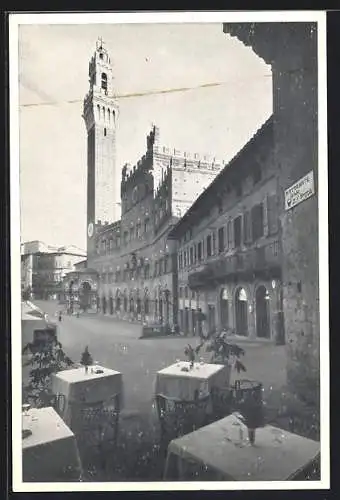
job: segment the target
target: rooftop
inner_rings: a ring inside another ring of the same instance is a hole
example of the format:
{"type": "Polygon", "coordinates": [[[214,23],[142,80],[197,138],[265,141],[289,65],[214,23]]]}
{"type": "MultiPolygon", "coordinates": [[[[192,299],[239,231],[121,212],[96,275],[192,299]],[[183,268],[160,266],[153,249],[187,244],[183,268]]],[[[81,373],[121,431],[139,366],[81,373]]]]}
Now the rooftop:
{"type": "Polygon", "coordinates": [[[202,207],[207,200],[211,200],[215,196],[220,194],[224,188],[224,182],[226,178],[234,169],[239,167],[239,164],[242,159],[264,134],[272,129],[273,120],[273,116],[271,115],[266,122],[262,125],[248,142],[221,171],[207,188],[202,193],[175,226],[169,234],[169,239],[175,239],[185,231],[193,222],[198,217],[202,210],[202,207]]]}

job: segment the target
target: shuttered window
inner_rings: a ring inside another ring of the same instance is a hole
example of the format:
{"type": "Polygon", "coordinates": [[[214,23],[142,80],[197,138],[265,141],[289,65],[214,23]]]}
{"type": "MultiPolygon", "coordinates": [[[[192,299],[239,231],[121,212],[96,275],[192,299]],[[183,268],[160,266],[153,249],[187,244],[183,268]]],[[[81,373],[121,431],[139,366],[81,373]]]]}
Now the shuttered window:
{"type": "Polygon", "coordinates": [[[240,246],[241,244],[241,216],[238,216],[238,217],[234,219],[234,243],[236,248],[240,246]]]}
{"type": "Polygon", "coordinates": [[[207,248],[207,255],[208,257],[212,255],[212,240],[211,235],[208,235],[206,240],[207,248]]]}
{"type": "Polygon", "coordinates": [[[198,261],[201,261],[202,259],[202,244],[200,241],[197,246],[197,255],[198,261]]]}
{"type": "Polygon", "coordinates": [[[277,198],[276,194],[272,195],[268,195],[267,197],[267,201],[268,233],[269,235],[273,235],[273,234],[277,233],[278,229],[279,229],[278,218],[278,207],[277,198]]]}
{"type": "Polygon", "coordinates": [[[244,214],[244,241],[246,244],[250,244],[252,241],[252,230],[251,217],[251,213],[250,211],[246,211],[244,214]]]}
{"type": "Polygon", "coordinates": [[[233,238],[232,237],[232,224],[230,220],[227,225],[227,233],[228,249],[231,249],[232,247],[233,238]]]}
{"type": "Polygon", "coordinates": [[[218,252],[221,253],[224,251],[225,244],[224,233],[224,228],[223,226],[218,229],[218,252]]]}
{"type": "Polygon", "coordinates": [[[252,209],[251,213],[252,227],[252,231],[253,241],[255,241],[263,236],[264,232],[264,223],[263,204],[261,203],[257,205],[255,205],[252,209]]]}

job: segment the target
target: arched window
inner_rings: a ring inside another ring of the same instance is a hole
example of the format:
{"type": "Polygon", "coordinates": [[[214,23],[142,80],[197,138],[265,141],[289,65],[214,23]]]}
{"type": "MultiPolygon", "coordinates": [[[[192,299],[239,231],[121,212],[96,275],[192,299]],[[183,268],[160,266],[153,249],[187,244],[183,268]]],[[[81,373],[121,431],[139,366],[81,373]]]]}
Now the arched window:
{"type": "Polygon", "coordinates": [[[101,88],[105,91],[107,91],[107,75],[106,73],[102,73],[101,78],[101,88]]]}
{"type": "Polygon", "coordinates": [[[245,289],[243,288],[242,287],[239,291],[238,296],[238,300],[241,301],[245,301],[245,303],[248,299],[247,298],[247,294],[245,289]]]}
{"type": "Polygon", "coordinates": [[[110,114],[110,110],[109,107],[107,111],[108,113],[108,120],[110,123],[111,112],[110,114]]]}
{"type": "Polygon", "coordinates": [[[105,122],[105,108],[104,107],[102,108],[103,114],[103,119],[105,122]]]}
{"type": "Polygon", "coordinates": [[[100,111],[100,107],[101,106],[97,105],[97,109],[98,119],[100,119],[100,113],[101,115],[100,111]]]}
{"type": "Polygon", "coordinates": [[[236,292],[235,298],[236,318],[236,333],[239,335],[248,336],[248,299],[247,294],[245,289],[241,287],[236,292]]]}

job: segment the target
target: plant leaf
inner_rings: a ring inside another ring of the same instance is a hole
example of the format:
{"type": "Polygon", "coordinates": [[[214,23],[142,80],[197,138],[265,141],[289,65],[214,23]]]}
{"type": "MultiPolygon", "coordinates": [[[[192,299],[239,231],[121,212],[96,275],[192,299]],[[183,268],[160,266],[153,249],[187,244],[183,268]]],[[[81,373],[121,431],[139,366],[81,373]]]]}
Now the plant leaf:
{"type": "Polygon", "coordinates": [[[247,371],[245,366],[237,359],[235,363],[235,368],[239,374],[241,371],[245,372],[247,371]]]}

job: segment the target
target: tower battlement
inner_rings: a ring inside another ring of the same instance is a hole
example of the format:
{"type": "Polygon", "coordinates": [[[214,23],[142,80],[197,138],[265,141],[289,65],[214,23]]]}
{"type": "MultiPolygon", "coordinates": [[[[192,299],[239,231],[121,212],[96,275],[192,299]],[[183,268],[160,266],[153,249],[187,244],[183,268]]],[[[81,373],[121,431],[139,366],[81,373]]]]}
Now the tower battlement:
{"type": "Polygon", "coordinates": [[[225,160],[207,154],[193,153],[188,151],[184,151],[159,145],[154,148],[154,153],[160,156],[167,156],[171,158],[177,160],[173,163],[178,167],[182,166],[184,167],[188,166],[208,169],[211,170],[218,170],[224,167],[226,163],[225,160]]]}
{"type": "MultiPolygon", "coordinates": [[[[184,182],[190,182],[190,178],[191,174],[195,176],[195,188],[197,191],[198,185],[204,189],[211,181],[214,176],[227,165],[225,161],[211,155],[204,155],[194,152],[194,153],[164,146],[160,143],[160,129],[155,124],[147,135],[146,139],[147,151],[133,167],[127,163],[122,167],[121,188],[121,196],[127,201],[132,195],[132,191],[137,185],[144,184],[148,185],[148,191],[152,190],[154,198],[160,196],[168,184],[173,182],[169,177],[172,172],[180,173],[178,178],[183,178],[184,182]]],[[[183,196],[190,196],[191,189],[186,189],[183,196]]],[[[173,179],[177,187],[179,179],[173,179]]],[[[125,206],[130,206],[128,201],[125,206]]]]}

